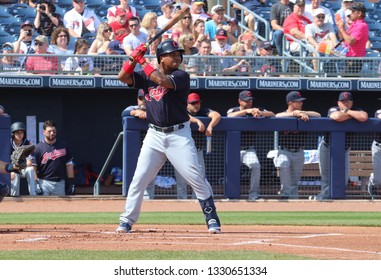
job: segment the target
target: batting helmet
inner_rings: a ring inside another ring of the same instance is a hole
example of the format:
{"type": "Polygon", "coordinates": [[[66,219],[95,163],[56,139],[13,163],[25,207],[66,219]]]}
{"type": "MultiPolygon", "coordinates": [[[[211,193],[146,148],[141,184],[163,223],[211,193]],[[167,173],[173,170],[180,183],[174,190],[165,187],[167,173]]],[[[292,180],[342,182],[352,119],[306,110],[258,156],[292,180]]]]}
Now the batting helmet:
{"type": "Polygon", "coordinates": [[[156,54],[158,63],[160,63],[160,56],[164,54],[167,54],[172,53],[178,51],[180,51],[181,55],[181,61],[182,63],[184,49],[179,48],[178,43],[172,40],[167,40],[165,41],[160,43],[157,48],[156,54]]]}
{"type": "Polygon", "coordinates": [[[4,198],[4,197],[8,195],[9,193],[9,187],[5,184],[1,182],[0,183],[0,203],[4,198]]]}
{"type": "Polygon", "coordinates": [[[11,133],[14,133],[16,131],[23,130],[21,131],[26,131],[26,128],[24,123],[20,122],[16,122],[12,124],[11,127],[11,133]]]}

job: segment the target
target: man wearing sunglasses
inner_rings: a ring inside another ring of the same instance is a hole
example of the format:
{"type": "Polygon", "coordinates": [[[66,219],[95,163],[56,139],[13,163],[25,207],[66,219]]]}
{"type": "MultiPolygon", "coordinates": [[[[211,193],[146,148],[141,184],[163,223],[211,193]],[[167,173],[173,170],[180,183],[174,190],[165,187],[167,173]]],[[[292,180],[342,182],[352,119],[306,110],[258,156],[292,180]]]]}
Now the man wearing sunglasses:
{"type": "Polygon", "coordinates": [[[309,4],[306,4],[304,13],[303,15],[311,20],[311,22],[313,22],[315,17],[316,11],[318,9],[323,10],[324,16],[325,14],[324,23],[329,23],[333,25],[334,27],[335,23],[332,14],[332,12],[326,7],[322,5],[321,4],[322,1],[320,0],[311,0],[309,4]]]}
{"type": "Polygon", "coordinates": [[[138,47],[140,45],[146,43],[148,39],[148,35],[145,33],[140,31],[140,19],[136,17],[133,17],[128,20],[129,27],[131,32],[123,39],[123,47],[127,55],[130,55],[132,51],[138,47]]]}
{"type": "Polygon", "coordinates": [[[14,47],[12,43],[10,42],[6,42],[8,43],[3,44],[2,49],[3,54],[8,54],[2,58],[1,61],[0,65],[0,69],[2,72],[9,71],[15,71],[20,70],[20,61],[19,61],[14,57],[9,55],[9,54],[14,53],[14,47]]]}
{"type": "Polygon", "coordinates": [[[70,36],[76,38],[81,38],[84,34],[89,33],[96,33],[99,25],[101,23],[98,17],[94,11],[90,10],[85,7],[85,0],[72,0],[73,7],[74,8],[64,14],[64,23],[65,27],[69,29],[70,36]]]}
{"type": "MultiPolygon", "coordinates": [[[[27,71],[36,74],[57,74],[59,67],[58,61],[58,57],[54,56],[31,56],[27,58],[25,67],[27,71]]],[[[52,54],[47,51],[49,45],[47,36],[42,35],[36,36],[35,42],[36,50],[35,54],[52,54]]]]}
{"type": "Polygon", "coordinates": [[[114,34],[114,39],[119,41],[120,45],[121,44],[123,43],[123,39],[130,33],[129,23],[128,22],[127,15],[127,11],[123,8],[117,8],[115,12],[115,21],[111,22],[109,25],[111,28],[111,30],[114,34]]]}

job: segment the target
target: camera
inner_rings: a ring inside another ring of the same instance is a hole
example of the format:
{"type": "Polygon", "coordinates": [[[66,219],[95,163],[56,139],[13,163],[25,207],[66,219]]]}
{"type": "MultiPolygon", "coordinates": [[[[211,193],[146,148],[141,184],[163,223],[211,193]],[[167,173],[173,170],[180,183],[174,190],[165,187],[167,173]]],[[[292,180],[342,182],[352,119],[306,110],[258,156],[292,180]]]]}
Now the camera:
{"type": "Polygon", "coordinates": [[[27,36],[31,36],[32,35],[32,31],[31,30],[27,30],[26,32],[27,36]]]}
{"type": "Polygon", "coordinates": [[[45,11],[46,9],[47,8],[43,5],[41,5],[40,8],[40,10],[45,11]]]}

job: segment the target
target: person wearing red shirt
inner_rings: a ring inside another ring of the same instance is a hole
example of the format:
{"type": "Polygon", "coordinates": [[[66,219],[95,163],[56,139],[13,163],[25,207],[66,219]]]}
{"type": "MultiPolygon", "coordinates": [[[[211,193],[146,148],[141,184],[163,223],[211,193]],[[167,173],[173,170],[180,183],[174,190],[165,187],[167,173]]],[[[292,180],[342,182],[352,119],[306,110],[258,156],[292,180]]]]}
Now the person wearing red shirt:
{"type": "MultiPolygon", "coordinates": [[[[58,57],[36,56],[29,56],[26,62],[26,71],[36,74],[56,74],[59,68],[58,57]]],[[[52,54],[46,51],[49,46],[47,37],[43,35],[38,35],[35,40],[35,54],[52,54]]]]}
{"type": "Polygon", "coordinates": [[[119,41],[122,45],[124,39],[130,32],[127,15],[128,14],[126,10],[122,8],[117,8],[115,12],[116,20],[108,24],[112,28],[114,35],[114,39],[119,41]]]}
{"type": "MultiPolygon", "coordinates": [[[[305,0],[296,0],[293,8],[293,12],[286,18],[283,25],[284,33],[292,36],[299,40],[306,40],[305,33],[305,25],[312,23],[308,18],[303,15],[305,8],[305,0]]],[[[300,52],[300,44],[296,42],[291,39],[286,37],[290,43],[290,49],[291,53],[300,52]]]]}
{"type": "MultiPolygon", "coordinates": [[[[369,27],[365,21],[366,13],[366,9],[363,3],[357,2],[352,7],[352,11],[350,15],[350,18],[352,22],[348,29],[345,31],[345,24],[341,19],[337,21],[337,25],[340,37],[348,48],[347,57],[365,57],[366,53],[366,46],[369,36],[369,27]]],[[[346,60],[346,73],[358,73],[362,70],[363,61],[361,60],[346,60]]]]}

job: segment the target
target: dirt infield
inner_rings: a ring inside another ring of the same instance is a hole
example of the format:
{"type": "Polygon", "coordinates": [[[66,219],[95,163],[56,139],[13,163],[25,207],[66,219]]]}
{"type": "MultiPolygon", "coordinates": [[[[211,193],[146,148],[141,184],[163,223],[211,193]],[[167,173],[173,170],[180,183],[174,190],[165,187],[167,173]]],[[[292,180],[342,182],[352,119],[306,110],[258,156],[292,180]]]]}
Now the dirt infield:
{"type": "MultiPolygon", "coordinates": [[[[102,250],[209,250],[251,250],[300,255],[320,259],[348,259],[381,260],[381,227],[291,226],[223,226],[223,234],[217,235],[211,235],[206,232],[206,227],[201,225],[135,225],[131,234],[118,234],[114,232],[116,225],[0,225],[0,250],[35,250],[48,249],[52,250],[73,249],[102,250]]],[[[22,212],[122,212],[125,200],[119,197],[110,198],[76,197],[74,198],[6,198],[0,205],[1,213],[22,212]]],[[[365,211],[381,211],[381,201],[336,201],[332,202],[294,201],[290,202],[268,201],[250,203],[245,201],[216,201],[219,211],[365,211]]],[[[171,201],[156,200],[143,202],[143,211],[199,211],[199,204],[195,201],[171,201]]]]}

